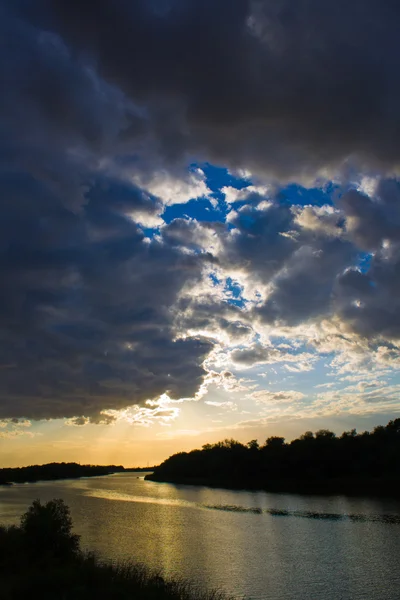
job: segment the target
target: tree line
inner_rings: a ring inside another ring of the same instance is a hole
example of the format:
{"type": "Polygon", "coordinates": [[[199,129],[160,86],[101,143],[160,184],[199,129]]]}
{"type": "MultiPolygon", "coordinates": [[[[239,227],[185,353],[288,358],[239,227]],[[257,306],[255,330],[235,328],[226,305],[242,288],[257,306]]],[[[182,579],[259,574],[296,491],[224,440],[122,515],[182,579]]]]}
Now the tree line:
{"type": "Polygon", "coordinates": [[[345,493],[366,493],[392,495],[398,495],[397,487],[400,480],[400,419],[390,420],[386,426],[377,426],[370,432],[357,433],[355,429],[344,432],[339,436],[327,429],[321,429],[315,433],[308,431],[293,441],[287,443],[283,437],[271,436],[262,445],[255,439],[245,444],[233,439],[227,439],[214,444],[206,444],[200,449],[175,454],[162,463],[148,478],[157,481],[206,484],[227,487],[254,488],[275,491],[345,493]]]}
{"type": "Polygon", "coordinates": [[[42,465],[33,465],[24,467],[12,468],[4,468],[0,469],[0,485],[15,483],[28,483],[43,480],[73,479],[83,477],[100,476],[125,471],[123,466],[110,465],[106,466],[90,465],[82,465],[74,462],[68,463],[63,462],[59,463],[54,462],[42,465]]]}

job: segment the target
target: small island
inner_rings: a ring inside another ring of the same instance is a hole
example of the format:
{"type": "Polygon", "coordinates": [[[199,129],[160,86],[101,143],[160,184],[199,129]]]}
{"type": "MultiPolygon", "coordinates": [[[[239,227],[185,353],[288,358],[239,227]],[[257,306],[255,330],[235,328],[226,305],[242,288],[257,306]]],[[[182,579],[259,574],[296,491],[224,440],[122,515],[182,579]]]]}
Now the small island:
{"type": "Polygon", "coordinates": [[[386,426],[377,426],[372,431],[359,434],[354,430],[344,432],[339,438],[331,431],[323,429],[315,433],[308,431],[288,444],[283,437],[271,436],[261,446],[256,439],[244,444],[232,439],[205,445],[200,449],[175,454],[166,460],[145,478],[151,481],[200,485],[237,489],[263,490],[273,492],[359,495],[400,497],[400,419],[390,421],[386,426]]]}

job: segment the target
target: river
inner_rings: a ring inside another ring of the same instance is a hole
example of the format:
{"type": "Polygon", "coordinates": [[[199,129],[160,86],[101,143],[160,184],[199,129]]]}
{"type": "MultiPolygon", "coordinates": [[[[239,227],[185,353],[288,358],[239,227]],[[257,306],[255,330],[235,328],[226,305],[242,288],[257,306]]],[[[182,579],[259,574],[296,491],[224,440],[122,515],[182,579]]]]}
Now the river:
{"type": "Polygon", "coordinates": [[[266,600],[397,600],[400,596],[400,503],[394,500],[307,496],[226,490],[151,482],[143,480],[143,473],[124,473],[105,477],[0,487],[0,524],[18,523],[20,516],[36,498],[46,501],[53,498],[63,498],[71,510],[76,532],[82,535],[82,547],[97,551],[100,556],[112,560],[133,560],[158,570],[168,576],[182,576],[204,587],[217,587],[238,598],[247,597],[266,600]]]}

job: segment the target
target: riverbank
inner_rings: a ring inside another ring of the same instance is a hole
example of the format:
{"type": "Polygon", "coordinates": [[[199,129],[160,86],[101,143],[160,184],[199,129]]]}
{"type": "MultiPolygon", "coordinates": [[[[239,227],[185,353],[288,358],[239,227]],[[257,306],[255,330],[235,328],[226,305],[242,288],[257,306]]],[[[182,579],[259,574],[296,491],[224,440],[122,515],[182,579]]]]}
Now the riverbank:
{"type": "Polygon", "coordinates": [[[206,444],[200,449],[175,454],[167,459],[148,476],[148,480],[181,484],[202,485],[232,489],[242,489],[286,493],[390,497],[400,498],[400,488],[400,418],[384,426],[375,427],[373,431],[359,434],[354,430],[344,433],[338,438],[333,431],[322,429],[315,433],[308,431],[298,438],[286,444],[284,437],[269,437],[262,446],[255,439],[245,444],[233,439],[224,440],[215,444],[206,444]]]}
{"type": "Polygon", "coordinates": [[[26,600],[26,598],[39,598],[43,600],[108,600],[113,599],[126,600],[134,598],[138,600],[230,600],[223,593],[216,591],[204,591],[183,580],[175,579],[167,579],[141,565],[127,562],[118,564],[101,561],[92,553],[85,553],[80,550],[79,537],[72,532],[72,523],[68,507],[60,500],[53,500],[44,505],[36,500],[23,516],[19,527],[0,527],[0,560],[1,600],[26,600]]]}
{"type": "Polygon", "coordinates": [[[43,600],[108,600],[112,599],[129,600],[228,600],[222,592],[200,590],[190,583],[183,580],[166,579],[141,565],[126,563],[116,564],[102,561],[92,554],[86,554],[75,560],[52,565],[14,566],[6,571],[0,568],[2,589],[1,596],[2,600],[26,600],[26,598],[39,598],[43,600]]]}

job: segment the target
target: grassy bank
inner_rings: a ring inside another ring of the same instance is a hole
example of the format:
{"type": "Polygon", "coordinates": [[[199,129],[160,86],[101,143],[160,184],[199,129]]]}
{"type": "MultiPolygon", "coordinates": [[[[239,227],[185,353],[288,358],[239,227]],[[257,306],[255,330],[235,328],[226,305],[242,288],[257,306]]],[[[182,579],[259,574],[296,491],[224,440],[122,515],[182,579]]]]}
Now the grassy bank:
{"type": "Polygon", "coordinates": [[[221,592],[214,591],[206,592],[199,589],[187,582],[178,580],[168,580],[140,565],[128,564],[113,564],[101,561],[93,554],[83,553],[79,546],[79,536],[72,533],[72,523],[68,507],[60,500],[54,500],[43,505],[36,500],[22,518],[20,526],[0,527],[0,560],[1,600],[25,600],[29,598],[39,598],[43,600],[129,600],[228,600],[221,592]]]}

